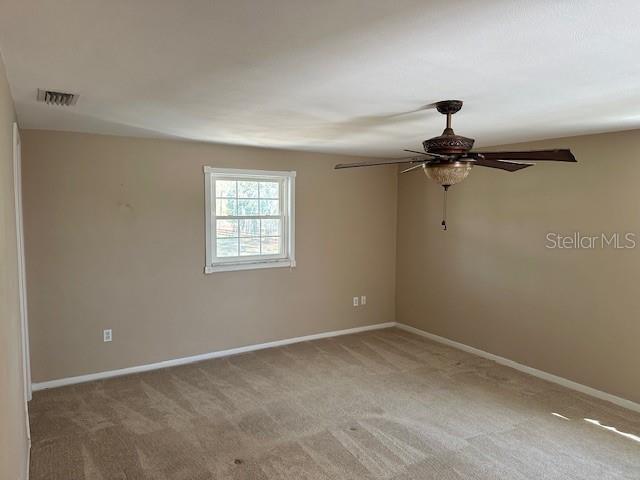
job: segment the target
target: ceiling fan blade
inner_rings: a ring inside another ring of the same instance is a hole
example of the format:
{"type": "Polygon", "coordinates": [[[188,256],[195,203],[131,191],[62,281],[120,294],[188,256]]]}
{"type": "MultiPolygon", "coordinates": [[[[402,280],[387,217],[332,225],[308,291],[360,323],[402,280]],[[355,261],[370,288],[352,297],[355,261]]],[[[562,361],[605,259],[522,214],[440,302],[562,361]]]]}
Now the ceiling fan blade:
{"type": "Polygon", "coordinates": [[[414,170],[420,168],[424,167],[425,163],[419,163],[421,164],[414,165],[400,172],[401,174],[409,172],[414,170]]]}
{"type": "Polygon", "coordinates": [[[472,152],[481,154],[486,159],[498,160],[551,161],[576,162],[576,159],[569,149],[556,149],[554,150],[520,151],[490,152],[472,152]]]}
{"type": "Polygon", "coordinates": [[[478,158],[472,163],[475,165],[493,168],[501,169],[506,171],[513,172],[535,165],[534,164],[522,163],[517,163],[506,161],[483,158],[478,158]]]}
{"type": "Polygon", "coordinates": [[[390,115],[390,117],[394,117],[406,115],[416,113],[427,110],[433,109],[437,107],[437,102],[436,102],[428,104],[424,105],[423,105],[414,109],[405,111],[390,115]]]}
{"type": "Polygon", "coordinates": [[[427,156],[431,156],[433,158],[448,158],[448,156],[434,153],[430,153],[417,151],[407,149],[402,150],[406,152],[414,153],[427,156]]]}
{"type": "Polygon", "coordinates": [[[411,163],[424,162],[424,159],[415,158],[414,156],[409,158],[391,159],[383,159],[368,161],[335,165],[334,169],[340,169],[361,167],[376,166],[381,165],[396,164],[411,163]]]}

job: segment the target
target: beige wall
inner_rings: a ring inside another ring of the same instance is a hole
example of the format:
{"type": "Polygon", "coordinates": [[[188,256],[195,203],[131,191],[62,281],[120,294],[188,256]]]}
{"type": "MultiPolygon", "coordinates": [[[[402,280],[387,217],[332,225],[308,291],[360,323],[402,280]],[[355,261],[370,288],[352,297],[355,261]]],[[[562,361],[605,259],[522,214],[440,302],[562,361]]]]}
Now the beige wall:
{"type": "Polygon", "coordinates": [[[25,227],[33,380],[37,382],[137,365],[251,344],[395,320],[396,169],[389,167],[343,171],[332,171],[334,163],[353,159],[315,154],[171,141],[26,130],[23,135],[25,227]],[[281,268],[204,275],[204,209],[203,165],[296,171],[296,269],[281,268]],[[367,306],[352,308],[352,296],[368,295],[367,306]],[[113,343],[102,343],[102,329],[113,328],[113,343]]]}
{"type": "Polygon", "coordinates": [[[440,231],[442,200],[441,188],[427,181],[421,172],[402,175],[399,181],[397,262],[397,320],[457,341],[640,403],[639,347],[640,331],[640,197],[640,130],[521,144],[517,148],[571,147],[579,164],[541,164],[515,174],[476,167],[466,181],[451,189],[449,197],[449,232],[440,231]],[[555,250],[545,248],[547,232],[592,234],[622,232],[635,232],[638,247],[630,250],[555,250]]]}
{"type": "Polygon", "coordinates": [[[13,123],[15,118],[12,98],[10,94],[3,63],[0,57],[0,478],[10,480],[22,479],[26,478],[28,448],[27,444],[26,417],[24,398],[20,336],[16,235],[13,177],[13,123]]]}

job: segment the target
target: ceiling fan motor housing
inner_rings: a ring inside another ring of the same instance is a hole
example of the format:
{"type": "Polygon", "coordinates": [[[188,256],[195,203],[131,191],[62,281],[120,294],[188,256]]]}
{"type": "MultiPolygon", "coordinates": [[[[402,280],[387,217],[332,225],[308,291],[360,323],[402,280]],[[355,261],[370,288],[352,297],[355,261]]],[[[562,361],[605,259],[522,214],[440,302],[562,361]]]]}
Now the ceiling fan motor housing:
{"type": "Polygon", "coordinates": [[[435,103],[435,106],[440,113],[447,116],[447,124],[445,129],[441,135],[424,141],[423,146],[426,153],[434,153],[442,155],[462,155],[468,152],[473,147],[474,139],[456,135],[451,127],[451,116],[456,113],[462,108],[463,102],[459,100],[446,100],[435,103]]]}
{"type": "Polygon", "coordinates": [[[442,135],[423,141],[423,147],[426,153],[435,153],[443,155],[461,155],[467,153],[473,147],[474,139],[454,134],[452,129],[446,128],[442,135]]]}

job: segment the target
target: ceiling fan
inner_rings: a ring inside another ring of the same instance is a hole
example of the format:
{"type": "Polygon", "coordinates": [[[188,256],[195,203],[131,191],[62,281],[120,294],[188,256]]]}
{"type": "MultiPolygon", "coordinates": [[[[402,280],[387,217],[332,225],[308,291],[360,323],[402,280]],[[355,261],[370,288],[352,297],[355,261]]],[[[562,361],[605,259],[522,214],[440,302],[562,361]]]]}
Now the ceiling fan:
{"type": "Polygon", "coordinates": [[[499,169],[513,172],[535,165],[529,162],[548,161],[577,162],[569,149],[540,150],[528,151],[479,152],[471,151],[475,140],[455,134],[451,126],[451,117],[462,108],[463,102],[459,100],[445,100],[428,105],[424,108],[436,108],[441,114],[446,115],[446,127],[441,135],[423,141],[424,152],[412,150],[403,150],[420,156],[407,157],[396,159],[378,160],[336,165],[334,169],[375,166],[380,165],[409,163],[414,164],[400,173],[405,173],[422,168],[427,177],[441,185],[444,189],[445,196],[442,226],[446,231],[446,193],[451,186],[461,182],[468,176],[473,166],[479,166],[499,169]]]}

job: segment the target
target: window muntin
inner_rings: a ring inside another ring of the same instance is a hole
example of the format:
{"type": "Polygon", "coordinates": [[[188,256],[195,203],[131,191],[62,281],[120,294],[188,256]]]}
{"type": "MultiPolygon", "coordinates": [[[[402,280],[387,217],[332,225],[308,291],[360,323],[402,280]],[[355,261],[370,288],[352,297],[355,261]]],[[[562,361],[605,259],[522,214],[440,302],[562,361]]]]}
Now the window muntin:
{"type": "Polygon", "coordinates": [[[263,268],[267,266],[294,266],[293,247],[293,199],[295,172],[248,171],[205,167],[207,212],[207,259],[206,272],[253,268],[263,268]]]}

